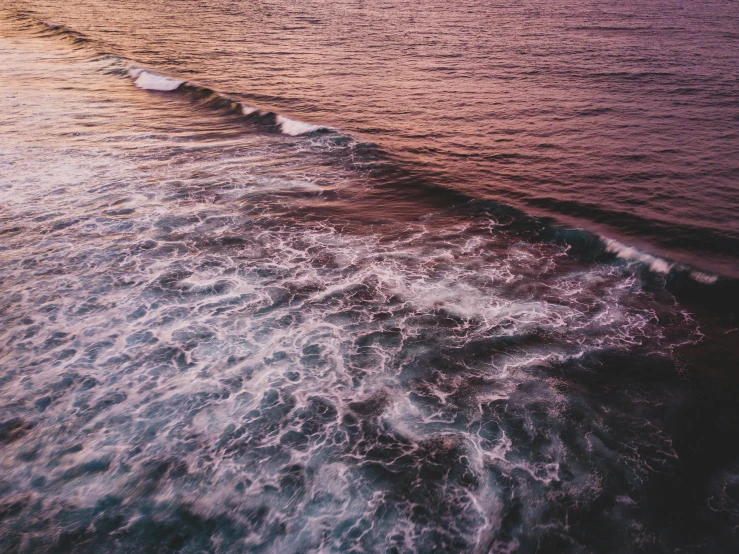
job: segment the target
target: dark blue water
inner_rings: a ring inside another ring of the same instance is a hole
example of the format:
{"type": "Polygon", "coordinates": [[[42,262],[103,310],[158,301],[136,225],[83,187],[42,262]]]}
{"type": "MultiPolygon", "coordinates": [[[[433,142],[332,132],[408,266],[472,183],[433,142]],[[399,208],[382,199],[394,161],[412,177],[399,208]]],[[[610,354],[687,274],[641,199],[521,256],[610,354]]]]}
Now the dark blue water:
{"type": "Polygon", "coordinates": [[[739,440],[737,318],[739,91],[737,84],[737,3],[486,3],[310,2],[39,2],[0,3],[0,551],[26,552],[735,552],[739,543],[739,440]]]}

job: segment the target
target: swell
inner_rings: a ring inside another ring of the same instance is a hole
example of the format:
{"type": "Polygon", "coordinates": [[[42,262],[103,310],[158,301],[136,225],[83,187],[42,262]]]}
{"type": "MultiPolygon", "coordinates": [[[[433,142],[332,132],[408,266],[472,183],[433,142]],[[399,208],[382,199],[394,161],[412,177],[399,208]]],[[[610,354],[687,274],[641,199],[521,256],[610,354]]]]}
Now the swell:
{"type": "MultiPolygon", "coordinates": [[[[739,312],[739,284],[736,276],[705,268],[703,263],[692,264],[650,252],[609,236],[585,229],[564,227],[555,217],[538,217],[499,201],[479,198],[455,188],[441,184],[446,181],[429,172],[423,174],[395,161],[391,155],[380,151],[372,171],[379,183],[375,191],[378,203],[391,190],[413,200],[442,209],[452,206],[456,217],[489,217],[526,240],[555,242],[565,244],[584,262],[624,263],[640,271],[652,274],[653,279],[661,280],[671,292],[690,301],[696,300],[721,311],[739,312]]],[[[567,202],[547,199],[529,199],[520,194],[522,203],[535,207],[546,207],[550,213],[573,215],[599,223],[605,223],[640,239],[655,239],[666,246],[678,247],[688,244],[705,253],[739,252],[739,238],[704,228],[645,220],[635,215],[567,202]]]]}
{"type": "MultiPolygon", "coordinates": [[[[484,200],[441,183],[448,181],[448,176],[437,175],[426,168],[418,169],[398,159],[373,143],[363,142],[330,126],[294,120],[273,111],[258,108],[239,98],[198,83],[158,73],[122,56],[109,54],[101,43],[63,25],[41,21],[32,12],[16,10],[11,17],[25,30],[35,36],[62,39],[76,47],[94,51],[98,55],[115,58],[121,67],[117,72],[128,76],[136,87],[155,93],[175,93],[205,108],[231,115],[265,132],[277,132],[294,137],[323,135],[329,137],[331,145],[352,150],[350,156],[340,156],[340,162],[354,170],[369,171],[376,186],[371,194],[378,203],[394,197],[415,201],[424,206],[450,207],[461,216],[473,217],[481,210],[505,221],[508,228],[526,235],[528,240],[545,240],[568,244],[573,254],[594,262],[620,262],[633,266],[662,280],[668,290],[688,301],[701,303],[721,311],[738,311],[739,281],[733,276],[707,272],[699,267],[658,256],[588,230],[563,228],[554,218],[539,218],[499,202],[484,200]]],[[[521,193],[520,200],[525,204],[563,215],[571,215],[620,229],[629,234],[657,239],[666,247],[689,246],[696,250],[711,253],[739,252],[739,237],[709,229],[647,220],[633,214],[609,211],[595,206],[549,198],[530,198],[521,193]]]]}
{"type": "Polygon", "coordinates": [[[569,215],[608,225],[624,232],[629,232],[641,237],[655,237],[660,244],[668,248],[687,247],[694,251],[716,254],[722,254],[728,252],[739,252],[739,236],[728,231],[723,232],[709,228],[682,223],[677,223],[647,219],[633,213],[606,209],[596,205],[547,197],[530,197],[523,200],[529,205],[565,215],[569,215]]]}
{"type": "Polygon", "coordinates": [[[35,18],[34,14],[29,10],[16,10],[11,13],[11,18],[17,22],[24,30],[36,36],[43,37],[53,37],[63,39],[74,45],[83,46],[91,46],[93,41],[84,34],[69,28],[63,25],[49,22],[45,22],[35,18]]]}
{"type": "MultiPolygon", "coordinates": [[[[144,90],[155,92],[175,92],[194,100],[207,107],[242,117],[251,124],[258,125],[266,130],[279,132],[286,135],[295,136],[336,133],[336,130],[328,126],[299,121],[274,112],[249,105],[242,100],[215,90],[207,86],[161,74],[143,67],[135,61],[114,55],[126,69],[125,72],[136,86],[144,90]]],[[[38,20],[31,11],[15,11],[11,17],[26,31],[36,36],[63,39],[74,46],[92,50],[99,55],[110,56],[103,45],[79,32],[62,25],[38,20]]]]}
{"type": "MultiPolygon", "coordinates": [[[[647,285],[666,289],[685,305],[725,314],[739,313],[739,280],[733,276],[707,270],[701,266],[682,262],[666,256],[660,256],[608,236],[585,229],[565,227],[553,217],[537,217],[510,205],[493,200],[480,199],[454,188],[438,184],[444,181],[427,174],[423,176],[402,164],[395,163],[391,155],[379,157],[373,172],[380,183],[375,189],[376,202],[386,199],[391,190],[413,201],[447,211],[452,219],[493,220],[497,226],[525,241],[554,243],[566,245],[570,254],[584,263],[600,263],[622,265],[641,275],[647,285]]],[[[668,237],[672,234],[683,235],[704,233],[703,240],[719,240],[712,231],[684,226],[673,225],[654,233],[668,237]]],[[[627,230],[648,233],[657,223],[641,220],[635,216],[630,221],[633,227],[627,230]]],[[[722,237],[728,242],[732,237],[722,237]]]]}
{"type": "Polygon", "coordinates": [[[140,77],[133,81],[141,88],[160,91],[175,91],[212,109],[232,114],[242,118],[249,123],[257,125],[269,130],[278,131],[285,135],[294,136],[324,134],[340,135],[332,127],[308,123],[292,119],[269,110],[263,110],[247,104],[243,101],[220,92],[206,86],[191,82],[181,81],[144,70],[143,75],[151,76],[149,81],[153,86],[147,87],[140,85],[140,77]],[[172,85],[179,82],[177,86],[171,89],[157,88],[172,85]]]}

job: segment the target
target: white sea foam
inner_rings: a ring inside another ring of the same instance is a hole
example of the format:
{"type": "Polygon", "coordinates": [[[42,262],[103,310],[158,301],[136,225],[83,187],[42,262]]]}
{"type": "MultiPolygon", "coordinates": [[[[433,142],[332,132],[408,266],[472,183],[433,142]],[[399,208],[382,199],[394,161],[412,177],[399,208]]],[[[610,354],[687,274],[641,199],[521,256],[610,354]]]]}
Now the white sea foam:
{"type": "MultiPolygon", "coordinates": [[[[291,119],[281,115],[277,115],[275,118],[276,124],[279,126],[282,133],[291,136],[298,136],[307,134],[321,130],[329,130],[329,127],[307,123],[291,119]]],[[[264,115],[267,113],[251,106],[243,105],[241,109],[243,115],[248,116],[255,113],[260,115],[264,115]]]]}
{"type": "MultiPolygon", "coordinates": [[[[639,262],[648,265],[650,270],[659,273],[666,274],[676,267],[676,264],[644,252],[634,247],[628,246],[616,240],[604,238],[607,252],[614,253],[620,258],[630,261],[639,262]]],[[[689,274],[692,279],[703,284],[710,285],[714,284],[717,280],[717,276],[704,272],[693,270],[689,274]]]]}
{"type": "Polygon", "coordinates": [[[148,71],[138,67],[133,66],[129,68],[128,72],[135,85],[141,89],[157,91],[173,91],[180,87],[185,81],[161,75],[148,71]]]}
{"type": "Polygon", "coordinates": [[[625,245],[613,239],[604,238],[607,252],[614,253],[620,258],[631,261],[641,262],[649,266],[650,270],[659,273],[667,274],[674,267],[674,263],[669,262],[661,258],[649,254],[630,246],[625,245]]]}
{"type": "MultiPolygon", "coordinates": [[[[128,70],[128,74],[136,86],[142,89],[156,91],[173,91],[179,88],[186,81],[162,75],[152,72],[136,66],[131,66],[128,70]]],[[[294,136],[298,136],[307,134],[321,130],[329,130],[329,127],[304,122],[291,119],[280,115],[276,115],[276,122],[283,134],[294,136]]],[[[242,105],[241,110],[242,114],[246,116],[256,113],[263,114],[260,110],[252,106],[242,105]]]]}
{"type": "Polygon", "coordinates": [[[700,283],[709,285],[714,284],[717,280],[717,276],[705,273],[698,271],[692,271],[690,274],[691,278],[700,283]]]}
{"type": "Polygon", "coordinates": [[[294,136],[306,134],[320,130],[324,130],[329,129],[326,127],[294,120],[293,120],[283,116],[276,116],[276,122],[280,127],[283,134],[294,136]]]}

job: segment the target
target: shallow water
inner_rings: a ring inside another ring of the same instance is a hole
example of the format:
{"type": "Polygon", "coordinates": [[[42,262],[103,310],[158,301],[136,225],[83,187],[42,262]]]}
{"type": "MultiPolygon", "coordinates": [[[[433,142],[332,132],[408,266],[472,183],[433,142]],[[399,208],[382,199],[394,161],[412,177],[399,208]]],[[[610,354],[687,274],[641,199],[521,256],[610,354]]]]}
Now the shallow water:
{"type": "MultiPolygon", "coordinates": [[[[0,26],[0,168],[0,296],[0,541],[3,551],[426,552],[733,552],[739,542],[739,416],[732,400],[736,387],[736,286],[727,274],[624,242],[556,225],[469,191],[478,169],[459,170],[440,155],[425,163],[404,150],[415,116],[404,127],[369,133],[334,104],[351,97],[324,89],[323,117],[306,117],[314,80],[239,78],[214,51],[245,28],[218,18],[267,5],[201,3],[199,15],[223,31],[219,40],[199,41],[203,22],[168,55],[146,42],[184,25],[154,5],[118,4],[103,19],[84,1],[77,8],[54,6],[56,28],[16,11],[5,11],[0,26]],[[283,80],[300,100],[283,97],[261,102],[283,80]],[[459,187],[443,181],[456,173],[459,187]]],[[[393,27],[414,14],[383,15],[379,4],[349,6],[393,27]]],[[[703,223],[721,236],[737,219],[709,210],[725,223],[703,223]]],[[[255,34],[241,48],[271,44],[255,34]]],[[[389,81],[368,75],[366,81],[391,89],[389,81]]],[[[724,151],[716,148],[715,163],[730,164],[724,151]]],[[[283,52],[307,52],[288,40],[283,52]]]]}

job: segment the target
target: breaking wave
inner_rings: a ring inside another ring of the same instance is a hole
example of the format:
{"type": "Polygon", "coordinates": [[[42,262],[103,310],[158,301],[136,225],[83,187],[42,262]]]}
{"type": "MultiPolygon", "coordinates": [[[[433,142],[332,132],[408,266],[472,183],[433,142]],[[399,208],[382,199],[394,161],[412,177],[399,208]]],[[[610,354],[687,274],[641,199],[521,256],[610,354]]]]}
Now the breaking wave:
{"type": "Polygon", "coordinates": [[[616,253],[617,257],[627,260],[640,262],[648,266],[651,271],[663,274],[668,274],[675,264],[663,259],[641,251],[636,248],[622,244],[616,240],[605,238],[606,252],[616,253]]]}
{"type": "Polygon", "coordinates": [[[127,71],[136,86],[142,89],[157,91],[173,91],[179,88],[185,81],[176,79],[151,72],[135,66],[131,66],[127,71]]]}
{"type": "MultiPolygon", "coordinates": [[[[181,91],[205,101],[216,107],[225,108],[233,113],[246,115],[251,121],[260,122],[277,129],[285,135],[299,136],[336,131],[328,126],[304,122],[246,105],[241,101],[202,85],[158,73],[152,70],[143,68],[135,62],[117,58],[127,66],[127,73],[135,85],[144,90],[163,92],[181,91]]],[[[89,48],[95,48],[93,41],[83,34],[62,25],[38,20],[32,14],[25,12],[16,12],[16,19],[38,35],[63,38],[74,45],[89,48]]],[[[106,55],[106,52],[97,52],[106,55]]]]}
{"type": "Polygon", "coordinates": [[[263,110],[247,105],[240,101],[201,85],[163,75],[133,65],[128,68],[128,73],[136,86],[142,89],[163,92],[182,91],[206,101],[217,107],[224,108],[233,113],[243,115],[250,120],[257,121],[273,126],[278,127],[283,134],[294,136],[308,135],[319,132],[329,132],[335,130],[330,127],[308,123],[291,119],[273,112],[263,110]]]}

